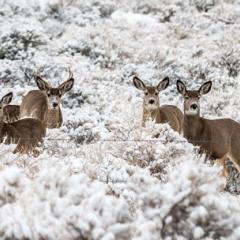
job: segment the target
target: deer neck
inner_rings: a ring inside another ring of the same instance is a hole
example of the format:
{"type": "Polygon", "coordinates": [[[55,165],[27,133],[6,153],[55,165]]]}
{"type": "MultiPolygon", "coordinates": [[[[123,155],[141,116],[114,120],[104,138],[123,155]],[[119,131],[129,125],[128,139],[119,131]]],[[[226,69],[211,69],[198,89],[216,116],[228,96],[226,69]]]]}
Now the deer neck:
{"type": "Polygon", "coordinates": [[[60,107],[56,108],[58,109],[48,109],[47,123],[47,127],[50,128],[55,128],[60,127],[62,119],[62,113],[60,107]]]}
{"type": "Polygon", "coordinates": [[[158,106],[157,108],[153,109],[147,109],[144,105],[143,110],[143,114],[145,121],[151,120],[153,121],[157,121],[155,120],[161,116],[159,116],[160,114],[160,107],[158,106]]]}
{"type": "Polygon", "coordinates": [[[197,116],[188,115],[184,114],[184,118],[183,127],[184,137],[185,137],[189,140],[195,141],[193,140],[199,140],[196,138],[200,138],[200,137],[202,130],[203,127],[201,119],[198,114],[197,116]]]}

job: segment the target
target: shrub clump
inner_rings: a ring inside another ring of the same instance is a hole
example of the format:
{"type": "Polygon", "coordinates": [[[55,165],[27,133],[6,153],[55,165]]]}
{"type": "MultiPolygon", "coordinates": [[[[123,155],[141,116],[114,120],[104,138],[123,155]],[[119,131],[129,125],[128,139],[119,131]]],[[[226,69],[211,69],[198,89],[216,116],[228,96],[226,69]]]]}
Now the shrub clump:
{"type": "Polygon", "coordinates": [[[34,31],[28,30],[24,31],[14,30],[8,33],[0,35],[0,59],[18,60],[22,60],[34,55],[34,51],[30,49],[32,49],[44,44],[44,43],[39,34],[35,33],[34,31]]]}

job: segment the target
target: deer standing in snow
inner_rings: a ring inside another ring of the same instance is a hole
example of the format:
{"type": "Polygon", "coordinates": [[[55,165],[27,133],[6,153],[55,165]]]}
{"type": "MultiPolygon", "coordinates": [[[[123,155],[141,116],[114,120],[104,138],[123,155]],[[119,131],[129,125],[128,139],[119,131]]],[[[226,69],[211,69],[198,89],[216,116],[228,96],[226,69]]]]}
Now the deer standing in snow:
{"type": "Polygon", "coordinates": [[[160,81],[157,86],[147,86],[136,76],[134,76],[133,81],[134,86],[138,89],[144,91],[143,110],[142,126],[145,126],[145,122],[148,120],[153,120],[157,123],[167,123],[176,131],[180,133],[182,132],[183,113],[182,113],[180,109],[175,106],[171,105],[164,105],[160,106],[159,92],[167,88],[169,84],[169,78],[167,77],[160,81]]]}
{"type": "Polygon", "coordinates": [[[191,143],[197,146],[200,146],[200,151],[206,153],[207,158],[216,159],[219,164],[220,162],[223,166],[223,175],[227,177],[226,162],[228,158],[232,160],[237,169],[240,170],[240,147],[239,143],[240,137],[240,124],[233,120],[229,118],[219,119],[210,120],[205,118],[200,117],[200,99],[202,95],[207,94],[211,90],[212,82],[210,81],[205,83],[197,90],[193,91],[187,90],[185,85],[182,81],[178,80],[177,83],[177,88],[184,98],[184,118],[183,129],[184,137],[191,143]]]}
{"type": "Polygon", "coordinates": [[[61,98],[66,92],[71,90],[73,86],[74,82],[73,75],[69,69],[69,76],[66,81],[56,88],[51,87],[48,82],[41,77],[42,76],[37,75],[35,80],[39,89],[40,90],[33,90],[29,92],[23,99],[22,103],[20,107],[20,119],[27,117],[38,119],[42,121],[46,126],[48,128],[60,128],[63,121],[62,112],[60,107],[61,103],[61,98]]]}
{"type": "Polygon", "coordinates": [[[36,148],[42,143],[46,133],[46,129],[40,121],[36,119],[27,118],[16,121],[11,123],[7,123],[3,121],[4,119],[4,108],[11,102],[13,94],[9,93],[2,98],[0,102],[0,142],[2,143],[5,136],[7,143],[13,143],[17,144],[17,146],[13,153],[20,153],[24,154],[25,153],[29,154],[33,153],[34,155],[39,154],[38,150],[36,148]]]}

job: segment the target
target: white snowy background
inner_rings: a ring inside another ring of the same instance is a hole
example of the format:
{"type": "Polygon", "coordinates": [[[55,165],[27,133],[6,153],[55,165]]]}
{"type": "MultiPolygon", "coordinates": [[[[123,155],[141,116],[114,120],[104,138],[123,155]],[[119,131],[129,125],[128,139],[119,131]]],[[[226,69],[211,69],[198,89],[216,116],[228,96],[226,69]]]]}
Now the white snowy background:
{"type": "Polygon", "coordinates": [[[69,66],[72,70],[75,80],[74,88],[63,97],[62,109],[65,121],[61,129],[48,130],[44,146],[44,153],[37,158],[12,154],[15,145],[0,145],[0,239],[39,240],[100,240],[219,239],[240,239],[240,202],[238,194],[240,190],[240,181],[231,164],[229,164],[230,178],[224,191],[226,182],[220,176],[221,167],[204,162],[204,156],[198,156],[193,146],[166,125],[157,125],[149,122],[145,128],[141,128],[141,119],[142,93],[133,87],[132,77],[135,73],[148,84],[156,84],[167,75],[171,80],[170,86],[159,95],[161,103],[175,104],[182,109],[182,100],[176,90],[175,84],[177,79],[184,81],[190,89],[197,89],[204,81],[213,80],[213,90],[201,100],[201,114],[209,118],[230,117],[240,122],[239,84],[240,72],[240,2],[236,0],[97,0],[0,0],[0,77],[1,97],[10,91],[14,93],[13,104],[20,104],[22,96],[36,87],[33,76],[37,70],[55,86],[67,79],[69,66]],[[159,132],[159,139],[153,138],[159,132]]]}

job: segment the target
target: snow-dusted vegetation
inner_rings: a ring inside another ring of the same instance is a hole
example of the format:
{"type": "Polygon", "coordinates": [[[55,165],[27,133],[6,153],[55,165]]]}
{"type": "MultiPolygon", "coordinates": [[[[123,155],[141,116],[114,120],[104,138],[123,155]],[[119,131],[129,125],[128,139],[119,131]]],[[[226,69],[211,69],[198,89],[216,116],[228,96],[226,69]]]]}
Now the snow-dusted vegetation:
{"type": "Polygon", "coordinates": [[[0,75],[1,97],[10,91],[14,93],[13,104],[20,104],[23,95],[32,89],[37,89],[33,76],[38,70],[53,86],[57,86],[67,78],[70,67],[74,75],[75,84],[72,90],[64,95],[62,105],[64,122],[62,128],[47,130],[43,153],[37,158],[12,154],[15,145],[0,145],[0,239],[73,240],[119,240],[200,239],[240,239],[240,203],[238,194],[240,190],[240,182],[237,172],[229,162],[229,179],[227,183],[220,176],[221,167],[204,162],[204,156],[199,156],[195,148],[166,124],[161,125],[148,122],[146,127],[141,127],[142,103],[142,93],[134,88],[131,77],[136,74],[148,84],[156,84],[167,75],[171,79],[170,86],[160,94],[161,104],[168,103],[176,105],[182,110],[183,101],[176,89],[176,79],[182,79],[190,89],[197,89],[206,80],[213,80],[213,90],[201,99],[201,114],[209,118],[230,117],[240,122],[239,85],[240,71],[240,2],[232,0],[91,0],[87,1],[81,0],[0,0],[0,75]]]}

